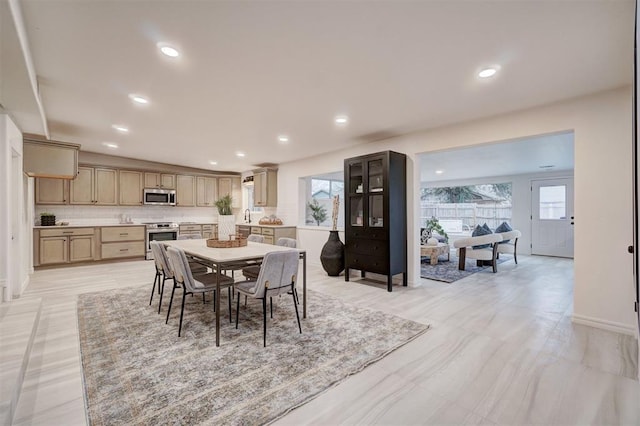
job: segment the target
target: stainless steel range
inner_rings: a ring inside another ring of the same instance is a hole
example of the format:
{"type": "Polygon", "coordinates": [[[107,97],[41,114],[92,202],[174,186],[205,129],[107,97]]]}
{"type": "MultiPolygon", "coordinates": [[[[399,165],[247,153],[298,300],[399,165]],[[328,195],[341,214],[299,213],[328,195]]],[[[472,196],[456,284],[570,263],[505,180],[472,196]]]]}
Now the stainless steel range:
{"type": "Polygon", "coordinates": [[[146,227],[146,236],[145,240],[146,250],[146,259],[149,260],[153,259],[153,255],[150,248],[150,241],[158,241],[177,240],[179,227],[177,223],[167,222],[152,222],[150,223],[143,223],[146,227]]]}

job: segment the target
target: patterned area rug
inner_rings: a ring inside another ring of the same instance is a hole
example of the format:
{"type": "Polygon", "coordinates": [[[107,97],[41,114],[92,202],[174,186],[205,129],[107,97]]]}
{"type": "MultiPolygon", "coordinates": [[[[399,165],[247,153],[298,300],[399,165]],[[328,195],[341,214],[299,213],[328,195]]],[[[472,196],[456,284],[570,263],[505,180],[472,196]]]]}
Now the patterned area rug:
{"type": "Polygon", "coordinates": [[[268,320],[267,347],[262,347],[262,307],[260,301],[250,300],[246,307],[241,303],[239,329],[229,322],[226,291],[221,301],[221,347],[215,347],[214,315],[211,303],[203,304],[201,297],[187,297],[181,338],[177,338],[181,293],[177,292],[168,326],[164,323],[167,303],[163,305],[163,315],[157,315],[157,296],[152,306],[148,306],[149,286],[79,295],[78,306],[79,331],[88,417],[91,425],[225,424],[257,425],[272,422],[427,331],[429,326],[341,302],[337,299],[308,291],[308,318],[302,321],[302,335],[298,332],[292,300],[287,297],[274,304],[274,318],[268,320]]]}
{"type": "MultiPolygon", "coordinates": [[[[486,266],[478,267],[476,261],[472,259],[466,259],[464,272],[458,269],[458,257],[452,253],[449,261],[446,255],[439,256],[437,265],[430,265],[430,257],[421,257],[421,277],[427,279],[450,283],[454,282],[461,279],[478,272],[485,271],[492,274],[492,266],[486,266]]],[[[498,265],[513,258],[501,254],[501,258],[497,260],[498,265]]]]}

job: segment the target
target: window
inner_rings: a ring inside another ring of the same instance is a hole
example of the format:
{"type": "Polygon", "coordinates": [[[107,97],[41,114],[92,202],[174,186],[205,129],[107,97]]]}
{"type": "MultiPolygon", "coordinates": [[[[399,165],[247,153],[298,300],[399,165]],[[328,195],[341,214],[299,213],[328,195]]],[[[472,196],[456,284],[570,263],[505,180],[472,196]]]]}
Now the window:
{"type": "Polygon", "coordinates": [[[566,185],[559,185],[557,186],[543,186],[539,188],[539,215],[540,219],[555,220],[566,219],[566,185]]]}
{"type": "Polygon", "coordinates": [[[321,226],[332,227],[333,197],[339,196],[340,203],[338,211],[337,226],[344,227],[344,189],[343,172],[336,172],[329,174],[309,177],[305,178],[306,194],[305,213],[304,224],[311,226],[321,226]]]}
{"type": "Polygon", "coordinates": [[[496,183],[494,184],[485,184],[450,187],[437,187],[421,188],[421,217],[422,227],[430,218],[435,217],[440,220],[441,224],[446,232],[457,232],[468,233],[477,225],[487,224],[493,230],[503,222],[511,222],[512,212],[512,183],[496,183]]]}
{"type": "Polygon", "coordinates": [[[249,210],[253,212],[259,213],[263,212],[263,208],[261,207],[255,207],[254,204],[253,196],[254,196],[253,186],[244,186],[243,191],[243,197],[246,202],[244,205],[246,205],[249,210]]]}

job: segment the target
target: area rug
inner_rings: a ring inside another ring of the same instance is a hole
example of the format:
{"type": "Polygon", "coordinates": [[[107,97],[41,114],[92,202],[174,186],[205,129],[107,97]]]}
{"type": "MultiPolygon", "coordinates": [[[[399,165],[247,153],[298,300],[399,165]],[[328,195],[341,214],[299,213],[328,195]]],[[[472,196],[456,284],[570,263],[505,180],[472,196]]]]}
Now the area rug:
{"type": "Polygon", "coordinates": [[[152,306],[148,306],[149,286],[80,295],[78,301],[78,323],[88,418],[91,425],[225,424],[254,425],[270,423],[427,331],[429,326],[342,302],[338,299],[312,291],[308,291],[308,317],[302,321],[302,335],[298,331],[293,303],[287,296],[274,305],[274,318],[268,320],[267,347],[262,345],[262,307],[259,301],[250,301],[246,307],[241,304],[239,330],[230,322],[225,291],[221,303],[221,347],[215,347],[215,316],[211,303],[204,304],[201,297],[187,297],[182,337],[177,337],[181,295],[177,294],[169,323],[165,324],[166,302],[161,315],[157,314],[156,297],[152,306]]]}
{"type": "MultiPolygon", "coordinates": [[[[421,278],[439,281],[447,283],[451,283],[476,273],[484,271],[492,273],[492,266],[477,266],[476,260],[472,259],[467,259],[465,263],[465,270],[462,271],[458,269],[458,257],[452,254],[449,261],[446,255],[439,256],[437,265],[431,265],[429,257],[422,257],[421,262],[421,278]]],[[[502,256],[497,261],[498,265],[513,258],[502,256]]]]}

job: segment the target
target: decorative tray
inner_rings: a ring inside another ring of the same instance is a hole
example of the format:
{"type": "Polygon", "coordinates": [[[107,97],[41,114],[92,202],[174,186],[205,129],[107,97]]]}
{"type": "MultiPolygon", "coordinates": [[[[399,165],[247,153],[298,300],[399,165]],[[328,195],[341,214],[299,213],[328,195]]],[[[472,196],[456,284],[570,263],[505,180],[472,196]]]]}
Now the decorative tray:
{"type": "Polygon", "coordinates": [[[247,246],[247,238],[236,236],[229,236],[235,238],[229,240],[207,239],[206,242],[208,247],[217,248],[230,248],[247,246]]]}

